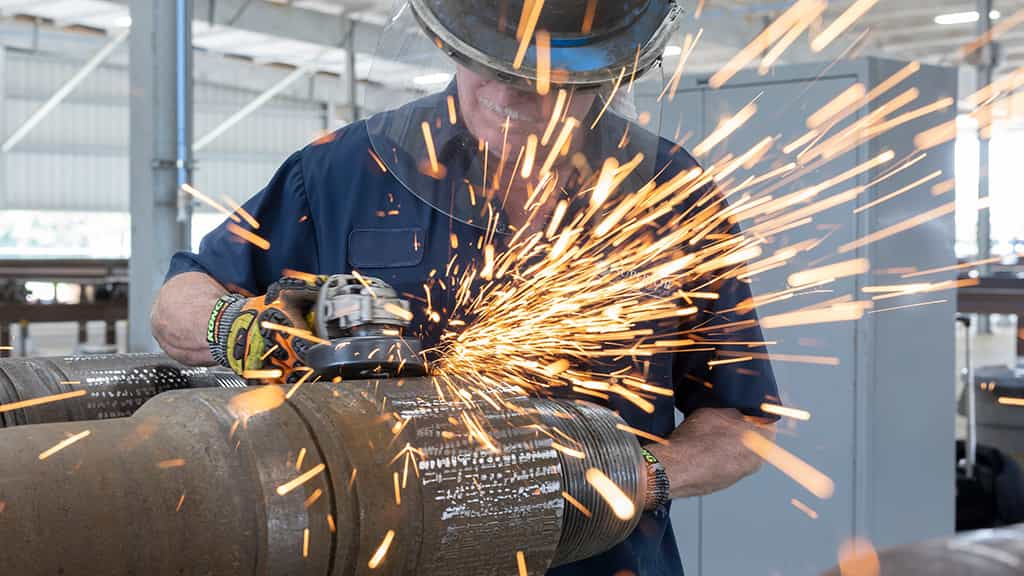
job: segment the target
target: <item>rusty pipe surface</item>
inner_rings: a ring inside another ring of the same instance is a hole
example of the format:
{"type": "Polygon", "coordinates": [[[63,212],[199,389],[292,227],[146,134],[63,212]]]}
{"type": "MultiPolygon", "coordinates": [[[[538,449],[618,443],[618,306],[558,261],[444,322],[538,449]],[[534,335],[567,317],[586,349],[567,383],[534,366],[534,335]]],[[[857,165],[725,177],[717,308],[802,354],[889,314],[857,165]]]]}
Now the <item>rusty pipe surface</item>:
{"type": "Polygon", "coordinates": [[[883,550],[877,553],[877,557],[854,557],[848,560],[848,564],[827,573],[826,576],[838,576],[849,573],[865,574],[872,573],[887,576],[913,576],[926,574],[932,576],[1018,576],[1024,572],[1024,523],[1004,528],[980,530],[961,533],[948,538],[941,538],[883,550]]]}
{"type": "Polygon", "coordinates": [[[31,424],[129,417],[151,398],[165,391],[187,388],[224,387],[245,387],[245,382],[228,370],[220,368],[186,367],[165,356],[156,354],[125,354],[120,355],[19,358],[0,359],[0,406],[61,394],[84,391],[83,395],[54,402],[12,410],[0,410],[0,428],[31,424]]]}
{"type": "Polygon", "coordinates": [[[0,573],[25,575],[212,574],[262,575],[421,574],[515,574],[520,553],[530,574],[542,574],[552,565],[605,550],[627,537],[639,520],[639,513],[623,521],[608,512],[608,505],[580,476],[587,467],[552,447],[552,437],[586,456],[582,459],[611,478],[639,510],[642,500],[643,464],[636,438],[614,428],[622,420],[606,409],[564,401],[519,398],[500,401],[441,400],[430,378],[304,384],[287,398],[283,387],[173,391],[154,398],[128,419],[16,427],[1,432],[0,457],[0,573]],[[565,490],[589,509],[590,519],[562,498],[565,490]]]}

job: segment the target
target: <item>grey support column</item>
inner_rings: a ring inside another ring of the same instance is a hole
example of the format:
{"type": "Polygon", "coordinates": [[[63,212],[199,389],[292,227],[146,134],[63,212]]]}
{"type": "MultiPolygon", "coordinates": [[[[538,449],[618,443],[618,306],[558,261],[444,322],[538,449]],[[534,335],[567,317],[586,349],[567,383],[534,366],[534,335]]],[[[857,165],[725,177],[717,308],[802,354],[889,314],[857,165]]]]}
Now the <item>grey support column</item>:
{"type": "Polygon", "coordinates": [[[179,191],[180,181],[190,179],[191,117],[191,0],[156,2],[149,0],[131,0],[133,31],[131,39],[131,126],[130,197],[132,232],[130,280],[128,347],[133,352],[154,351],[157,346],[151,335],[149,321],[151,307],[175,250],[190,248],[189,206],[182,202],[179,191]],[[184,8],[185,18],[180,18],[178,10],[184,8]],[[184,79],[184,85],[179,86],[179,77],[184,79]]]}

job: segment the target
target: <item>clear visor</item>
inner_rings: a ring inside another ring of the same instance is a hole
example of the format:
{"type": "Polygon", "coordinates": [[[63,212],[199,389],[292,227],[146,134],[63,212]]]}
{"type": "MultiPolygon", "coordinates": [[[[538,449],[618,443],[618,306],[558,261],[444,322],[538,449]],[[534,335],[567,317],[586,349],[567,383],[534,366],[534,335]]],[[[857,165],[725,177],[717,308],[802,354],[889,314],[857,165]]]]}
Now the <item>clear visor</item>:
{"type": "MultiPolygon", "coordinates": [[[[389,20],[371,65],[370,75],[409,95],[406,104],[366,120],[373,151],[383,166],[415,196],[457,221],[503,233],[550,218],[563,199],[569,205],[562,218],[572,214],[572,208],[586,205],[595,194],[608,197],[640,189],[657,174],[659,143],[660,102],[652,101],[640,110],[633,98],[633,83],[639,81],[629,65],[611,73],[614,80],[596,86],[578,87],[545,73],[543,65],[526,84],[510,81],[484,63],[454,58],[423,31],[412,7],[402,1],[389,20]]],[[[607,210],[615,205],[606,201],[607,210]]]]}

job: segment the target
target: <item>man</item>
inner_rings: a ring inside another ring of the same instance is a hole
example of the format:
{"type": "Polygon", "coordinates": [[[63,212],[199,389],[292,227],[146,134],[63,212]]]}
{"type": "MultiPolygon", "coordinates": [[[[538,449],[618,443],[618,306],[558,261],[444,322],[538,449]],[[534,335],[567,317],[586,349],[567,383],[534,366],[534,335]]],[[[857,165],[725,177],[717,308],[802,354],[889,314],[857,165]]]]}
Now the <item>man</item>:
{"type": "MultiPolygon", "coordinates": [[[[654,177],[660,183],[697,165],[690,155],[615,114],[605,102],[628,68],[637,77],[658,61],[680,12],[675,0],[629,0],[613,4],[547,1],[534,26],[549,44],[552,90],[541,96],[536,45],[520,55],[521,37],[528,32],[533,2],[415,0],[392,21],[397,35],[414,16],[433,45],[457,62],[456,78],[445,91],[343,128],[332,137],[290,156],[267,187],[244,206],[261,225],[256,232],[271,243],[265,250],[232,234],[229,221],[205,238],[198,254],[176,254],[153,312],[153,332],[169,355],[192,365],[219,362],[238,370],[277,366],[286,374],[300,363],[305,343],[299,337],[259,328],[261,320],[307,328],[306,314],[317,287],[308,275],[357,272],[382,279],[408,298],[421,297],[428,278],[444,280],[453,257],[478,261],[481,239],[492,236],[499,248],[512,232],[526,226],[543,227],[560,198],[571,201],[604,158],[614,154],[626,162],[640,151],[646,160],[634,173],[633,190],[654,177]],[[548,157],[557,179],[557,192],[533,206],[530,218],[525,207],[540,184],[536,167],[524,182],[515,180],[521,151],[534,146],[538,165],[548,157]],[[580,120],[580,132],[559,143],[548,127],[558,116],[580,120]],[[308,273],[279,280],[289,270],[308,273]]],[[[674,390],[674,397],[653,396],[653,414],[614,397],[607,402],[631,425],[669,440],[647,446],[649,498],[639,527],[625,542],[597,557],[557,568],[551,574],[677,575],[683,571],[669,519],[669,499],[707,494],[729,486],[758,468],[758,459],[740,443],[740,435],[756,426],[770,432],[771,416],[760,411],[761,402],[778,399],[775,382],[767,360],[708,368],[713,353],[708,351],[656,356],[643,368],[649,383],[674,390]],[[675,409],[684,412],[685,422],[675,428],[675,409]]],[[[745,283],[730,280],[712,283],[720,297],[694,321],[706,326],[751,318],[733,310],[751,295],[745,283]]],[[[415,306],[413,326],[427,348],[436,343],[441,323],[426,323],[423,306],[415,306]]],[[[737,341],[757,342],[763,339],[756,327],[733,332],[737,341]]],[[[431,284],[435,310],[450,311],[439,299],[451,297],[431,284]]],[[[421,67],[428,49],[411,49],[404,56],[421,67]]],[[[679,326],[661,326],[658,333],[677,331],[679,326]]],[[[402,43],[390,37],[383,49],[402,43]]]]}

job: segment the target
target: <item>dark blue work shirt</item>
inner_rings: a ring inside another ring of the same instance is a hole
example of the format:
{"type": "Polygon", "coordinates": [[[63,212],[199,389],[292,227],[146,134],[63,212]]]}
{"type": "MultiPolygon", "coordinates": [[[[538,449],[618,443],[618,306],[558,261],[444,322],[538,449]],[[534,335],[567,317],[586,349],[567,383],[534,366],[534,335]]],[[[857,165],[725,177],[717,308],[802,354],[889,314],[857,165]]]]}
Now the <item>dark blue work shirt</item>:
{"type": "MultiPolygon", "coordinates": [[[[357,269],[361,274],[380,278],[410,299],[423,300],[424,284],[431,274],[442,276],[454,251],[476,246],[484,230],[450,217],[413,194],[369,153],[373,146],[365,120],[350,125],[288,157],[266,188],[243,205],[261,225],[256,232],[271,243],[266,251],[238,238],[223,224],[203,239],[198,254],[183,252],[174,255],[167,278],[190,270],[206,273],[234,292],[259,295],[287,269],[318,274],[348,273],[357,269]],[[454,249],[451,235],[460,239],[454,249]]],[[[663,437],[675,429],[674,413],[677,408],[686,415],[701,407],[733,407],[748,415],[772,418],[758,408],[766,400],[778,401],[776,386],[769,362],[762,359],[710,368],[707,362],[716,356],[712,350],[653,356],[644,368],[650,384],[674,390],[674,397],[653,396],[654,412],[648,415],[632,403],[614,396],[607,403],[632,426],[663,437]]],[[[644,514],[636,530],[626,541],[599,556],[550,570],[555,576],[631,574],[646,576],[683,574],[682,565],[666,507],[644,514]]],[[[727,279],[712,286],[720,298],[709,303],[692,322],[705,326],[753,319],[753,311],[743,314],[732,310],[751,295],[746,283],[727,279]]],[[[661,138],[656,140],[658,168],[668,166],[658,177],[660,182],[697,165],[691,156],[661,138]]],[[[416,315],[412,323],[427,348],[436,343],[439,329],[423,320],[423,306],[413,305],[416,315]]],[[[729,333],[729,340],[757,342],[764,339],[755,325],[729,333]]],[[[444,94],[451,94],[451,90],[410,104],[445,113],[444,94]]],[[[601,125],[610,125],[617,141],[627,121],[609,114],[601,125]]],[[[765,347],[722,346],[718,350],[742,351],[763,358],[765,347]]],[[[631,124],[634,137],[658,138],[631,124]]],[[[710,186],[703,194],[716,194],[710,186]]],[[[433,298],[445,297],[432,290],[433,298]]]]}

